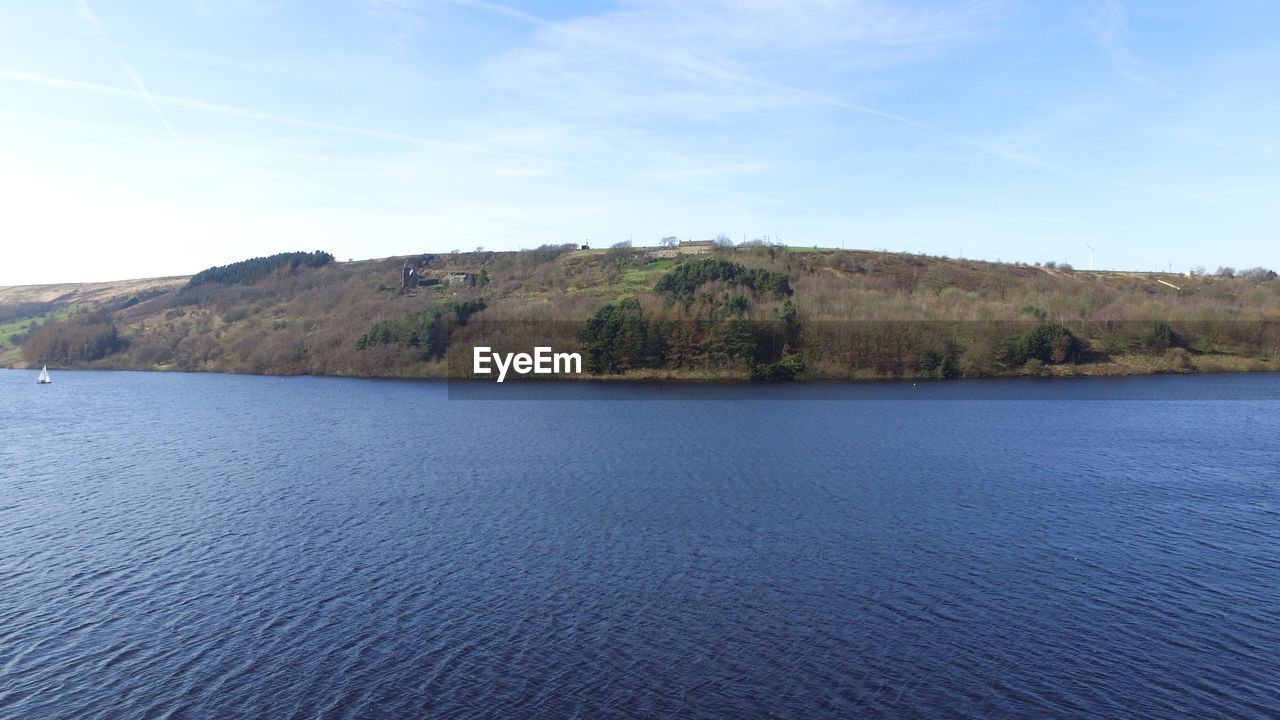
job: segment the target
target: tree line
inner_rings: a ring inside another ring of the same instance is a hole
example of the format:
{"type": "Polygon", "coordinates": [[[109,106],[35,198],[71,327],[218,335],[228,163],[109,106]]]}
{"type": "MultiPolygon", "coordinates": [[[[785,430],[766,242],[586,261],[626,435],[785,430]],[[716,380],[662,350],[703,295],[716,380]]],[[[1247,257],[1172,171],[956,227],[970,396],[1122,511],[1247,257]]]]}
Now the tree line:
{"type": "Polygon", "coordinates": [[[128,344],[120,335],[109,314],[101,312],[80,314],[65,321],[48,324],[33,332],[21,345],[24,358],[33,363],[66,364],[99,360],[125,348],[128,344]]]}
{"type": "Polygon", "coordinates": [[[226,285],[252,285],[282,268],[287,268],[291,271],[301,267],[312,268],[321,267],[335,260],[333,255],[323,251],[282,253],[235,262],[227,265],[210,267],[197,273],[189,279],[187,287],[192,288],[211,283],[226,285]]]}

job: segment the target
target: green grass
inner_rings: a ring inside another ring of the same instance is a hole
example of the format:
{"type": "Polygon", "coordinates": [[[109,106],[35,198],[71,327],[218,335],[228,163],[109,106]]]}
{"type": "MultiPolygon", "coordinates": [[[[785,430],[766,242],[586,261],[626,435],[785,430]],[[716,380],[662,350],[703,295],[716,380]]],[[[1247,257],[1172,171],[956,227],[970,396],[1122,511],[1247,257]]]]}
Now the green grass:
{"type": "Polygon", "coordinates": [[[627,284],[644,283],[653,283],[674,264],[668,259],[652,261],[643,266],[626,270],[622,274],[623,282],[627,284]]]}
{"type": "Polygon", "coordinates": [[[43,324],[50,316],[55,320],[64,319],[68,313],[65,309],[53,313],[43,314],[18,319],[5,323],[0,324],[0,348],[7,348],[13,346],[9,339],[11,335],[24,332],[30,323],[43,324]]]}
{"type": "Polygon", "coordinates": [[[617,299],[629,296],[652,289],[658,278],[670,268],[673,264],[671,260],[656,260],[637,268],[631,268],[623,271],[616,282],[574,287],[568,288],[568,292],[579,294],[598,295],[617,299]]]}

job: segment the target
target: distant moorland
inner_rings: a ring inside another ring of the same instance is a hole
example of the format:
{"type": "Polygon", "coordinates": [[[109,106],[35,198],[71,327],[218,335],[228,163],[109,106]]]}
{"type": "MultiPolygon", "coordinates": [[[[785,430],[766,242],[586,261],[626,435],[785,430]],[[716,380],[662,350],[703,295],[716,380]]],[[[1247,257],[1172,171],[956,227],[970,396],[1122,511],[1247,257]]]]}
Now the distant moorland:
{"type": "Polygon", "coordinates": [[[338,263],[324,252],[289,253],[211,268],[188,278],[0,288],[0,365],[393,377],[440,377],[466,374],[472,345],[527,351],[537,344],[582,353],[590,377],[686,379],[807,379],[946,378],[1021,375],[1102,375],[1273,370],[1280,368],[1280,280],[1266,268],[1183,275],[1073,270],[1068,266],[1008,264],[878,252],[686,243],[678,247],[584,250],[570,244],[517,252],[469,252],[338,263]]]}

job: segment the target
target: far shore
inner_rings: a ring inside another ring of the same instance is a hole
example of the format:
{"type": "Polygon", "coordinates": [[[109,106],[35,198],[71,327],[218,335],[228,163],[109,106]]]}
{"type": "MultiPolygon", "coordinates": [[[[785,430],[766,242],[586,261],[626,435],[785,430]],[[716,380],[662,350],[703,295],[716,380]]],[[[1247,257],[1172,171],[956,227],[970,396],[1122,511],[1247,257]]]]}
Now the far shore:
{"type": "MultiPolygon", "coordinates": [[[[860,374],[847,376],[827,376],[807,373],[782,381],[754,380],[743,372],[708,373],[643,370],[614,374],[581,374],[544,377],[524,376],[508,376],[503,385],[533,385],[553,383],[618,384],[693,386],[739,385],[772,386],[786,385],[951,384],[981,381],[1021,379],[1028,380],[1110,378],[1131,378],[1171,376],[1271,375],[1280,374],[1280,368],[1267,367],[1265,363],[1232,363],[1227,355],[1228,363],[1208,370],[1173,370],[1151,366],[1146,368],[1116,363],[1070,366],[1048,366],[1038,373],[1018,372],[942,379],[901,376],[860,374]]],[[[50,372],[73,371],[96,372],[141,372],[195,374],[219,374],[270,377],[300,377],[437,381],[473,384],[497,384],[494,379],[480,376],[449,376],[440,372],[416,374],[402,373],[376,375],[347,373],[276,372],[254,373],[223,369],[188,370],[175,367],[130,367],[93,363],[61,366],[49,365],[50,372]]],[[[10,365],[2,368],[14,372],[39,372],[41,365],[10,365]]]]}

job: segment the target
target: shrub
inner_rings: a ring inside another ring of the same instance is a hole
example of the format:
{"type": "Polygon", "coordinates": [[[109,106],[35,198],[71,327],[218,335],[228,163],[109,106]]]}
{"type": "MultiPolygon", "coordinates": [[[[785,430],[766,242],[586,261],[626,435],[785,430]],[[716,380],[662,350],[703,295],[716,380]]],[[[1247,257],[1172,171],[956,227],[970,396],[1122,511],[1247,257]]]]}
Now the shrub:
{"type": "Polygon", "coordinates": [[[801,355],[792,352],[789,346],[783,348],[782,357],[775,362],[753,365],[751,372],[751,379],[759,381],[780,381],[791,380],[798,374],[806,371],[806,364],[801,355]]]}
{"type": "Polygon", "coordinates": [[[925,350],[921,355],[917,366],[918,374],[922,377],[930,378],[935,377],[944,360],[939,354],[932,350],[925,350]]]}
{"type": "Polygon", "coordinates": [[[917,372],[920,377],[929,378],[945,378],[949,379],[961,376],[960,361],[959,362],[960,350],[953,344],[948,347],[946,354],[941,354],[931,349],[927,349],[921,353],[917,366],[917,372]]]}
{"type": "Polygon", "coordinates": [[[965,347],[959,358],[957,376],[962,375],[972,377],[983,377],[995,374],[1000,370],[997,363],[998,351],[995,342],[991,338],[979,337],[967,342],[965,347]]]}
{"type": "Polygon", "coordinates": [[[1183,372],[1195,370],[1195,366],[1191,355],[1186,349],[1178,347],[1167,349],[1169,350],[1164,354],[1172,369],[1183,372]]]}
{"type": "Polygon", "coordinates": [[[1151,350],[1162,353],[1176,344],[1176,338],[1169,324],[1163,321],[1156,321],[1146,334],[1144,338],[1144,345],[1151,350]]]}
{"type": "Polygon", "coordinates": [[[549,263],[564,254],[578,249],[578,245],[570,243],[558,245],[546,244],[532,250],[520,253],[521,259],[527,259],[531,264],[535,264],[549,263]]]}
{"type": "Polygon", "coordinates": [[[238,322],[248,317],[250,313],[249,308],[244,307],[240,307],[229,310],[222,315],[223,322],[228,324],[238,322]]]}
{"type": "Polygon", "coordinates": [[[1084,348],[1083,343],[1064,326],[1053,324],[1039,326],[1027,332],[1008,339],[1004,342],[1004,363],[1011,365],[1021,365],[1033,360],[1048,364],[1059,364],[1078,361],[1082,356],[1084,348]]]}
{"type": "Polygon", "coordinates": [[[1038,320],[1043,321],[1047,316],[1047,310],[1028,304],[1020,308],[1020,312],[1031,315],[1038,320]]]}
{"type": "Polygon", "coordinates": [[[459,325],[465,325],[471,316],[485,309],[487,305],[483,299],[469,299],[459,303],[448,303],[443,307],[447,311],[452,311],[459,325]]]}

